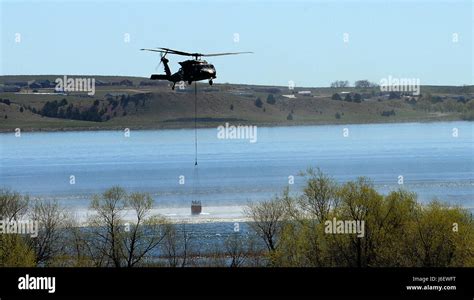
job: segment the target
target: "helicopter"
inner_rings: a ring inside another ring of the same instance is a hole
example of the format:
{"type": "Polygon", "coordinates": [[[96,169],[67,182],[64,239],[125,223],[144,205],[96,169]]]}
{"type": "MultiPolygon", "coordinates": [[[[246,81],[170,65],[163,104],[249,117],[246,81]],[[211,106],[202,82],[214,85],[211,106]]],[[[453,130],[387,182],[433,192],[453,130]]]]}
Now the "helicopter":
{"type": "Polygon", "coordinates": [[[158,47],[152,49],[148,48],[140,49],[140,50],[156,52],[160,53],[161,58],[158,66],[163,62],[165,74],[152,74],[150,78],[152,80],[167,80],[173,83],[172,88],[174,90],[176,83],[184,81],[191,85],[193,81],[195,82],[203,80],[208,80],[211,87],[216,76],[216,69],[213,65],[199,58],[204,57],[232,55],[254,53],[252,52],[232,52],[208,54],[196,53],[191,53],[165,48],[158,47]],[[165,56],[169,54],[194,57],[192,59],[180,62],[181,68],[176,73],[172,74],[168,64],[169,60],[165,56]]]}

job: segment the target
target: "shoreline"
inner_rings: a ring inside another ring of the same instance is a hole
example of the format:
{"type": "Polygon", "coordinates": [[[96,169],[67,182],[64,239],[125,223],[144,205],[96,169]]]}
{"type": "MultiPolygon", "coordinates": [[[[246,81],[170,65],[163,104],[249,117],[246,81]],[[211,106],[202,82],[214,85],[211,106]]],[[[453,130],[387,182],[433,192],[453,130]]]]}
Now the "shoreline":
{"type": "MultiPolygon", "coordinates": [[[[250,218],[246,217],[244,213],[244,208],[247,206],[239,205],[230,205],[226,206],[214,206],[204,207],[202,213],[198,215],[191,215],[190,207],[171,207],[167,208],[161,207],[153,207],[148,214],[149,217],[153,216],[157,216],[165,218],[169,222],[173,224],[198,224],[221,223],[242,223],[249,222],[250,218]]],[[[87,224],[88,218],[94,215],[94,212],[88,207],[76,209],[72,207],[67,208],[67,210],[78,222],[80,227],[85,227],[87,224]]],[[[135,220],[135,215],[132,210],[124,210],[123,213],[122,218],[124,222],[133,223],[135,220]]]]}
{"type": "MultiPolygon", "coordinates": [[[[320,126],[343,125],[368,125],[373,124],[377,125],[384,124],[396,124],[419,123],[430,123],[453,122],[474,122],[469,120],[464,120],[460,118],[437,118],[420,120],[410,119],[379,122],[345,122],[310,122],[274,123],[264,122],[260,123],[245,121],[235,122],[234,125],[255,125],[261,127],[282,127],[305,126],[320,126]]],[[[119,126],[71,127],[60,127],[56,128],[48,127],[31,128],[31,127],[20,128],[22,132],[74,132],[97,131],[121,131],[128,127],[131,130],[169,130],[190,129],[194,129],[194,124],[188,123],[167,124],[162,122],[163,125],[153,126],[119,126]]],[[[222,124],[222,122],[207,122],[205,123],[198,124],[197,129],[203,129],[214,128],[222,124]]],[[[16,128],[0,128],[0,133],[14,133],[16,128]]],[[[232,119],[227,122],[231,123],[232,119]]]]}
{"type": "MultiPolygon", "coordinates": [[[[253,220],[245,215],[244,210],[247,206],[243,205],[232,205],[230,206],[208,206],[200,215],[191,215],[189,207],[177,207],[167,208],[155,207],[150,210],[148,217],[163,217],[168,223],[177,225],[186,224],[192,225],[205,224],[234,223],[249,223],[253,220]],[[229,211],[218,213],[219,208],[231,209],[229,211]]],[[[70,208],[66,208],[69,214],[75,218],[78,222],[78,227],[89,227],[88,219],[96,214],[89,208],[82,208],[78,209],[70,208]]],[[[134,224],[136,216],[130,208],[123,211],[122,220],[126,223],[134,224]]],[[[466,206],[462,206],[463,209],[474,211],[474,207],[466,206]]],[[[419,203],[422,205],[427,205],[424,203],[419,203]]],[[[451,207],[456,207],[455,205],[451,207]]]]}

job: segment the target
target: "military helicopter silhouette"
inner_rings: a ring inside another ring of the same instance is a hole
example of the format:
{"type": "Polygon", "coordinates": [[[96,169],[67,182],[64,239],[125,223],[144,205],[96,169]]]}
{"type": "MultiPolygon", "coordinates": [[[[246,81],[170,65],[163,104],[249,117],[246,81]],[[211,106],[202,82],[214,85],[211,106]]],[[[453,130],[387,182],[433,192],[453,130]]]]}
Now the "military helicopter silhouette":
{"type": "Polygon", "coordinates": [[[191,85],[193,81],[209,80],[209,84],[212,85],[213,81],[216,77],[216,69],[213,65],[204,60],[200,59],[202,57],[233,55],[253,53],[254,52],[232,52],[208,54],[196,53],[191,53],[165,48],[154,48],[152,49],[146,48],[140,50],[156,52],[160,53],[161,58],[158,66],[163,62],[165,74],[152,74],[150,78],[152,80],[166,80],[173,83],[172,88],[174,90],[176,83],[183,81],[191,85]],[[169,54],[194,57],[192,59],[180,62],[181,68],[176,73],[172,74],[168,64],[169,60],[165,56],[169,54]]]}

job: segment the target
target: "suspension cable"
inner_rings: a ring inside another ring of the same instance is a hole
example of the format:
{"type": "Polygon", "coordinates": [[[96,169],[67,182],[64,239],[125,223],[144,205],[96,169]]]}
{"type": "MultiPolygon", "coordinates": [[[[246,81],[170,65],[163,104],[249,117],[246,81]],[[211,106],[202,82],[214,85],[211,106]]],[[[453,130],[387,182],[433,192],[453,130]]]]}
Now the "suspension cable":
{"type": "Polygon", "coordinates": [[[199,165],[198,164],[197,151],[198,140],[197,133],[197,84],[195,80],[194,85],[194,92],[195,97],[194,116],[195,142],[195,166],[199,165]]]}

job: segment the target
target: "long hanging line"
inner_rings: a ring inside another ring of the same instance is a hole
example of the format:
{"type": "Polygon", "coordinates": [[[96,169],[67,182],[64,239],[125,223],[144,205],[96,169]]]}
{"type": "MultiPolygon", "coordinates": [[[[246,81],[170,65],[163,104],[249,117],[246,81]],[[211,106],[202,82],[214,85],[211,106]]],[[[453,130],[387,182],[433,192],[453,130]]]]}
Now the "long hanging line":
{"type": "Polygon", "coordinates": [[[194,118],[195,136],[195,166],[199,165],[198,164],[197,157],[197,142],[198,144],[197,137],[197,84],[195,80],[194,84],[195,96],[195,105],[194,118]]]}
{"type": "MultiPolygon", "coordinates": [[[[194,174],[193,187],[193,191],[194,197],[193,204],[197,205],[196,213],[201,213],[201,203],[200,203],[197,190],[199,185],[199,178],[198,161],[198,157],[197,146],[198,142],[197,135],[197,84],[195,81],[195,113],[194,117],[195,141],[195,157],[194,174]]],[[[192,212],[193,214],[193,210],[192,208],[192,212]]]]}

